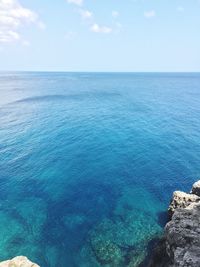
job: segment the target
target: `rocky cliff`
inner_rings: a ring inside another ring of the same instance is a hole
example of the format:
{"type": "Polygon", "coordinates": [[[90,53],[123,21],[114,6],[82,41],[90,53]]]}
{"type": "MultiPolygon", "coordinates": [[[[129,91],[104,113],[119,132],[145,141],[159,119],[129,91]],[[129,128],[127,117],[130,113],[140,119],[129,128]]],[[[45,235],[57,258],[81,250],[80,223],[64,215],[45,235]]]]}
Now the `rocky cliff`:
{"type": "Polygon", "coordinates": [[[28,258],[21,256],[17,256],[19,257],[16,257],[10,260],[5,261],[0,263],[0,267],[40,267],[36,264],[35,264],[27,259],[28,258]]]}
{"type": "Polygon", "coordinates": [[[200,267],[200,180],[194,184],[190,193],[186,193],[178,191],[174,192],[169,208],[170,221],[166,224],[164,236],[155,250],[153,257],[148,267],[200,267]]]}

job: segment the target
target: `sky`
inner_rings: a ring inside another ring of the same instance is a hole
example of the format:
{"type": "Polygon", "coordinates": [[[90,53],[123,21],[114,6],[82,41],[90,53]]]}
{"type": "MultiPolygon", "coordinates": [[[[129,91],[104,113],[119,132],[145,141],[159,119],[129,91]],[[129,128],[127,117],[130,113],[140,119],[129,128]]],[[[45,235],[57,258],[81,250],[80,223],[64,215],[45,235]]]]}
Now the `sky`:
{"type": "Polygon", "coordinates": [[[0,0],[0,70],[40,71],[75,71],[148,72],[200,72],[200,0],[0,0]]]}

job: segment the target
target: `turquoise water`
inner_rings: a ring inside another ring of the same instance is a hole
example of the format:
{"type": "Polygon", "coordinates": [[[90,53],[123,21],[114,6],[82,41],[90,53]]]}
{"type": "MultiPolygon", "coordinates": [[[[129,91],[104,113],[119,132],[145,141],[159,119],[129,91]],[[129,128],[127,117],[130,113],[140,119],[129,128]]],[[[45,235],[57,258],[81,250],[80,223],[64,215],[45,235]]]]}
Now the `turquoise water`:
{"type": "Polygon", "coordinates": [[[200,74],[175,74],[93,73],[2,73],[0,75],[0,251],[0,261],[18,255],[25,255],[43,267],[111,267],[138,266],[148,253],[149,241],[160,236],[166,219],[165,212],[173,190],[178,189],[189,190],[192,183],[200,177],[200,74]]]}

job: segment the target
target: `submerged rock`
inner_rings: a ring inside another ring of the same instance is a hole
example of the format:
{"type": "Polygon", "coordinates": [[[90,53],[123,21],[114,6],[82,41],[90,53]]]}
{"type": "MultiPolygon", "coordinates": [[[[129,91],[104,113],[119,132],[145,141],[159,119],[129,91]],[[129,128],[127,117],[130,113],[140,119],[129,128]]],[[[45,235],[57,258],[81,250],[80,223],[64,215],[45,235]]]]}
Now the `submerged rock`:
{"type": "MultiPolygon", "coordinates": [[[[175,192],[173,198],[170,208],[173,214],[171,221],[166,224],[165,230],[165,234],[163,239],[157,247],[152,260],[148,267],[200,267],[200,198],[194,194],[188,194],[181,192],[175,192]]],[[[195,184],[194,184],[193,188],[197,188],[195,184]]],[[[192,189],[192,193],[196,191],[192,189]]]]}
{"type": "Polygon", "coordinates": [[[151,239],[156,237],[160,235],[161,231],[161,227],[149,215],[138,210],[131,211],[129,215],[123,216],[123,218],[118,217],[113,220],[105,219],[94,227],[89,234],[88,242],[92,250],[94,255],[99,263],[104,266],[106,263],[106,267],[120,267],[124,266],[133,267],[139,266],[140,263],[144,260],[146,253],[148,243],[151,239]]]}
{"type": "Polygon", "coordinates": [[[144,260],[147,256],[147,254],[146,250],[142,249],[144,250],[137,250],[131,251],[130,256],[129,254],[130,259],[128,263],[128,267],[136,267],[140,266],[140,265],[144,260]]]}
{"type": "Polygon", "coordinates": [[[160,226],[158,225],[156,221],[146,214],[144,214],[140,211],[135,211],[125,218],[123,220],[119,219],[114,220],[114,221],[107,219],[104,220],[98,224],[96,226],[90,233],[91,240],[98,237],[99,239],[110,240],[119,246],[126,249],[134,247],[138,247],[142,244],[148,243],[151,239],[156,237],[160,234],[162,230],[160,226]]]}
{"type": "Polygon", "coordinates": [[[121,250],[117,245],[113,243],[109,240],[103,240],[93,239],[91,243],[92,248],[95,254],[98,261],[102,264],[108,264],[111,266],[119,266],[122,264],[123,260],[123,254],[121,250]]]}
{"type": "Polygon", "coordinates": [[[10,260],[5,261],[0,263],[0,267],[38,267],[40,266],[28,260],[28,258],[23,256],[19,256],[17,257],[16,257],[10,260]]]}

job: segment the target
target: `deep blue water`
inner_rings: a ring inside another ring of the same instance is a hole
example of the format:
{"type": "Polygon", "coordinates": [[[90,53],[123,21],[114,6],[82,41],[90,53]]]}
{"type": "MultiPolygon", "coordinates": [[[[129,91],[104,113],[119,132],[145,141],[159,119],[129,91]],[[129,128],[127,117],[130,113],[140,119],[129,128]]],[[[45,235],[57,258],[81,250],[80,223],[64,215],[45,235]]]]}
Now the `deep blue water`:
{"type": "Polygon", "coordinates": [[[177,189],[189,190],[193,182],[200,177],[200,74],[190,73],[158,74],[126,73],[9,73],[1,72],[0,78],[0,261],[19,255],[25,255],[43,267],[96,267],[103,266],[110,267],[127,266],[145,258],[149,241],[161,235],[165,218],[165,214],[172,192],[177,189]]]}

